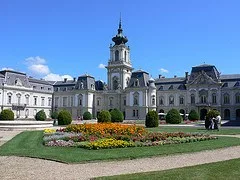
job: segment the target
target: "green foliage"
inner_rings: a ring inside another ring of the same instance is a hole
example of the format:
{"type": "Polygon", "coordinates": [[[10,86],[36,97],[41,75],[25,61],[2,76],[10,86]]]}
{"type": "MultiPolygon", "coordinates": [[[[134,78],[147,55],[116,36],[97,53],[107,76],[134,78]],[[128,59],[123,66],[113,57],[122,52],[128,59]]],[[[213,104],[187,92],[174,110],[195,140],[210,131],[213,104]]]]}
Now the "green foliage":
{"type": "Polygon", "coordinates": [[[159,119],[158,114],[157,112],[153,110],[154,111],[149,111],[146,116],[145,126],[148,127],[158,127],[159,123],[159,119]]]}
{"type": "Polygon", "coordinates": [[[70,112],[66,110],[61,110],[58,115],[58,125],[67,125],[71,124],[72,120],[72,118],[70,112]]]}
{"type": "Polygon", "coordinates": [[[4,109],[0,114],[0,120],[14,120],[14,114],[12,110],[10,109],[4,109]]]}
{"type": "Polygon", "coordinates": [[[84,120],[91,120],[92,119],[92,115],[89,111],[85,111],[87,112],[84,112],[83,117],[84,120]]]}
{"type": "Polygon", "coordinates": [[[189,120],[199,120],[200,118],[199,114],[197,114],[199,113],[194,110],[191,110],[188,117],[189,120]]]}
{"type": "Polygon", "coordinates": [[[166,122],[170,124],[177,124],[181,123],[182,119],[182,118],[180,114],[178,111],[179,110],[174,109],[172,109],[167,113],[166,118],[166,122]]]}
{"type": "Polygon", "coordinates": [[[114,109],[110,112],[111,116],[111,121],[114,122],[123,122],[124,117],[122,112],[121,111],[117,109],[114,109]]]}
{"type": "Polygon", "coordinates": [[[35,118],[37,121],[45,121],[46,119],[46,115],[44,111],[45,110],[40,110],[40,111],[36,113],[35,118]]]}
{"type": "Polygon", "coordinates": [[[111,115],[109,111],[103,110],[98,114],[98,117],[97,115],[98,121],[99,123],[104,122],[111,122],[111,115]]]}
{"type": "Polygon", "coordinates": [[[211,119],[214,118],[216,118],[219,114],[220,116],[220,112],[216,110],[212,110],[208,111],[208,112],[206,116],[205,124],[205,128],[208,129],[211,123],[211,119]]]}
{"type": "Polygon", "coordinates": [[[51,113],[51,118],[53,119],[57,119],[58,117],[58,113],[59,112],[55,111],[51,113]]]}

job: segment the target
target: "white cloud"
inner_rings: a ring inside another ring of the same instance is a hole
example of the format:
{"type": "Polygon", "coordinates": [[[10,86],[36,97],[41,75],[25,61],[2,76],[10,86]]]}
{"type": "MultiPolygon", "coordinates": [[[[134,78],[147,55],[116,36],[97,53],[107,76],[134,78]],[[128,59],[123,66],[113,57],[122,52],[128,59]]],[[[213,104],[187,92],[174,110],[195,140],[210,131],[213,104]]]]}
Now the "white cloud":
{"type": "Polygon", "coordinates": [[[42,78],[48,81],[63,81],[65,77],[66,78],[69,80],[72,80],[73,78],[69,75],[62,75],[62,76],[58,74],[51,73],[42,78]]]}
{"type": "Polygon", "coordinates": [[[30,66],[27,68],[33,72],[33,73],[41,75],[45,75],[50,73],[50,71],[47,65],[39,64],[34,64],[30,66]]]}
{"type": "Polygon", "coordinates": [[[11,68],[7,68],[5,67],[0,70],[12,70],[13,71],[15,69],[11,68]]]}
{"type": "Polygon", "coordinates": [[[29,57],[25,59],[26,63],[30,65],[39,64],[45,64],[46,62],[46,60],[38,56],[34,57],[29,57]]]}
{"type": "Polygon", "coordinates": [[[170,72],[166,69],[162,68],[160,68],[160,72],[163,73],[168,73],[170,72]]]}
{"type": "Polygon", "coordinates": [[[63,81],[65,77],[66,78],[69,80],[70,80],[74,79],[69,75],[61,75],[52,73],[49,68],[45,59],[38,56],[34,57],[29,57],[25,59],[25,64],[26,64],[28,69],[30,70],[33,75],[46,80],[51,81],[63,81]]]}
{"type": "Polygon", "coordinates": [[[106,65],[103,64],[99,64],[98,68],[104,69],[106,65]]]}

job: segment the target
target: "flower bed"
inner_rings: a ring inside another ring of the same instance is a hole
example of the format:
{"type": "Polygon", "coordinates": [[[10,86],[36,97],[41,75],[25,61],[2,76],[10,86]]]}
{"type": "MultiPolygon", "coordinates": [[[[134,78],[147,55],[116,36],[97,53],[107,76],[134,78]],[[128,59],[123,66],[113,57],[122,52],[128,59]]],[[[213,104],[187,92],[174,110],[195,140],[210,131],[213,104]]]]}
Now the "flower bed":
{"type": "Polygon", "coordinates": [[[134,125],[130,125],[114,124],[111,123],[107,124],[102,123],[100,124],[94,124],[68,125],[65,129],[57,130],[56,132],[49,130],[45,130],[43,140],[44,145],[49,146],[73,147],[77,147],[89,149],[95,149],[118,148],[130,147],[143,146],[152,146],[168,144],[188,143],[193,142],[207,140],[216,139],[216,137],[204,134],[194,133],[185,133],[181,132],[169,133],[166,132],[162,133],[157,133],[147,132],[144,127],[134,125]]]}

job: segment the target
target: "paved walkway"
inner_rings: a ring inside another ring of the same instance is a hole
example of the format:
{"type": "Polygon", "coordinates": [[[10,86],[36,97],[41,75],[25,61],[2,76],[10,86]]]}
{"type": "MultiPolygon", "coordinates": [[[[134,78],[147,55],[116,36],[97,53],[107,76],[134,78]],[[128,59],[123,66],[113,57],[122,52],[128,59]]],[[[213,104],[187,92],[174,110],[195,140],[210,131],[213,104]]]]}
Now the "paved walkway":
{"type": "MultiPolygon", "coordinates": [[[[81,164],[67,164],[51,161],[39,159],[23,157],[7,156],[0,156],[0,179],[32,179],[36,180],[45,179],[69,179],[73,180],[78,179],[89,179],[94,177],[115,175],[133,173],[155,171],[171,169],[202,164],[221,161],[232,159],[240,158],[240,146],[234,146],[236,147],[222,148],[224,149],[211,150],[193,153],[183,154],[168,156],[145,158],[140,159],[119,161],[105,162],[100,162],[81,164]]],[[[2,136],[5,141],[9,139],[20,132],[10,131],[5,131],[7,132],[0,131],[0,136],[2,136]]],[[[229,135],[236,137],[240,137],[240,135],[229,135]]]]}

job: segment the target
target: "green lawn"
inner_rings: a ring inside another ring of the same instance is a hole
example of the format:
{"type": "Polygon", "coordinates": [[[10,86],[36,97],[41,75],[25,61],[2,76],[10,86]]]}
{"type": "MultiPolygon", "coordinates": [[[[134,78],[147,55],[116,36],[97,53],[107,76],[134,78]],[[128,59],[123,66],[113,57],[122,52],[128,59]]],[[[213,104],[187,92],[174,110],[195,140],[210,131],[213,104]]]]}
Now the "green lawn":
{"type": "Polygon", "coordinates": [[[174,179],[183,180],[189,179],[196,180],[205,180],[203,179],[212,180],[238,180],[240,176],[240,170],[239,172],[240,163],[240,159],[234,159],[232,160],[224,161],[215,163],[211,163],[207,164],[188,167],[180,168],[169,170],[152,172],[123,175],[107,177],[96,178],[96,179],[101,180],[123,180],[121,179],[128,180],[144,180],[148,179],[155,180],[162,179],[167,180],[165,179],[174,180],[174,179]]]}
{"type": "Polygon", "coordinates": [[[240,134],[240,128],[220,128],[220,131],[214,130],[207,130],[203,127],[184,127],[178,126],[180,127],[163,126],[160,125],[159,127],[155,128],[146,128],[150,131],[157,132],[180,132],[178,131],[185,132],[196,132],[212,134],[232,135],[236,134],[240,134]]]}
{"type": "Polygon", "coordinates": [[[159,146],[145,147],[135,147],[112,149],[90,150],[80,148],[66,147],[47,147],[43,146],[42,141],[43,131],[27,131],[21,133],[5,144],[0,147],[0,155],[4,155],[8,156],[11,155],[22,156],[35,157],[53,160],[70,163],[81,163],[90,161],[109,160],[130,159],[155,156],[168,155],[179,153],[197,152],[198,151],[214,149],[232,146],[240,145],[240,138],[225,137],[221,137],[217,140],[203,141],[190,143],[159,146]]]}

